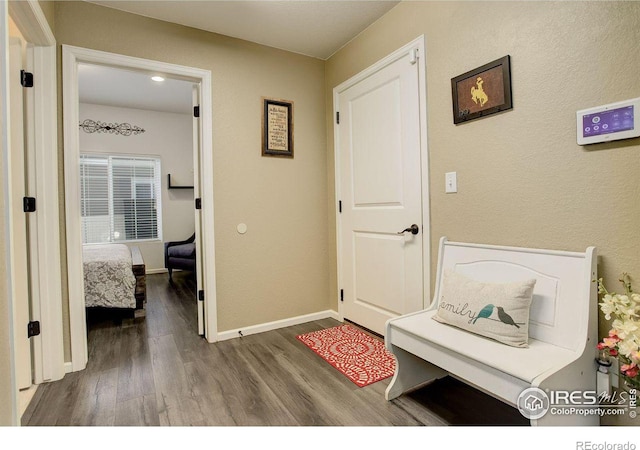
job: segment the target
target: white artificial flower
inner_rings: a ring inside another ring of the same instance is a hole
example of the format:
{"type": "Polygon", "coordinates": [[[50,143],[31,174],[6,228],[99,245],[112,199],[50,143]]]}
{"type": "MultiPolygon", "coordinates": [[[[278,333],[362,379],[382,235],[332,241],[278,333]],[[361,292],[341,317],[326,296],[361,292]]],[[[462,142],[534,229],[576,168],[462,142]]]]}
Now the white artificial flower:
{"type": "Polygon", "coordinates": [[[621,307],[619,309],[620,313],[625,316],[630,318],[633,317],[637,316],[636,311],[636,307],[632,305],[631,306],[621,307]]]}
{"type": "MultiPolygon", "coordinates": [[[[606,320],[614,319],[612,323],[612,328],[609,332],[609,336],[615,335],[621,341],[608,343],[616,347],[619,353],[623,356],[640,364],[640,293],[636,293],[632,291],[628,275],[623,273],[623,278],[626,292],[623,294],[609,293],[603,285],[602,279],[598,279],[598,289],[602,297],[599,305],[601,310],[604,314],[606,320]]],[[[605,338],[599,345],[605,345],[610,338],[605,338]]]]}
{"type": "Polygon", "coordinates": [[[611,318],[611,314],[615,312],[616,309],[614,305],[607,303],[600,303],[601,307],[601,311],[605,314],[605,318],[606,320],[610,320],[611,318]]]}
{"type": "Polygon", "coordinates": [[[638,350],[638,343],[633,339],[624,339],[618,343],[618,351],[626,357],[630,358],[632,354],[638,350]]]}
{"type": "Polygon", "coordinates": [[[636,322],[631,320],[624,321],[618,320],[613,321],[613,326],[617,329],[618,335],[621,339],[625,339],[628,337],[635,338],[634,332],[638,330],[638,326],[636,322]]]}

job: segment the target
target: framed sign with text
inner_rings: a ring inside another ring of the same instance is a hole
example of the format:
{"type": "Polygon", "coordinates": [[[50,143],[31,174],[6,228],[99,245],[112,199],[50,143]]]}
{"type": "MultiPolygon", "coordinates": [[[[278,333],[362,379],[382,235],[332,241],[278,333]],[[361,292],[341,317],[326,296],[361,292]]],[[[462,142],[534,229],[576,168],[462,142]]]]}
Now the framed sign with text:
{"type": "Polygon", "coordinates": [[[263,98],[262,135],[262,156],[275,156],[293,158],[293,102],[284,100],[278,100],[263,98]]]}

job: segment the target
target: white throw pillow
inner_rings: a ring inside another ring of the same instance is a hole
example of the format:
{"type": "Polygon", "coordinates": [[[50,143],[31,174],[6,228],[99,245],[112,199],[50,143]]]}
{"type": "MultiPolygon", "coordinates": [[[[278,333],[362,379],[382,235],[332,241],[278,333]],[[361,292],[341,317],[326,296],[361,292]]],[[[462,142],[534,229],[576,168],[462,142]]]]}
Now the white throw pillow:
{"type": "Polygon", "coordinates": [[[484,336],[514,347],[528,347],[528,333],[529,313],[536,279],[505,283],[487,283],[476,281],[448,269],[444,274],[437,313],[432,317],[436,321],[454,326],[479,335],[484,336]]]}

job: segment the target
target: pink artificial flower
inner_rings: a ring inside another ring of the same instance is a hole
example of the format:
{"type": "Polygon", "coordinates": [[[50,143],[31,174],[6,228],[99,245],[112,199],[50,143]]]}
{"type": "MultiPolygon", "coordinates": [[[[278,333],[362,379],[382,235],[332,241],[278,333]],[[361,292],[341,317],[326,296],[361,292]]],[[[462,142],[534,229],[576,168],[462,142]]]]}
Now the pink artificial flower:
{"type": "Polygon", "coordinates": [[[618,338],[617,334],[617,330],[613,329],[612,328],[609,332],[609,337],[616,338],[618,338]]]}
{"type": "Polygon", "coordinates": [[[630,363],[632,364],[625,364],[620,367],[621,372],[626,376],[630,378],[634,378],[639,374],[640,370],[636,364],[634,363],[630,363]]]}
{"type": "Polygon", "coordinates": [[[617,349],[613,348],[609,349],[609,352],[610,356],[618,356],[618,352],[617,349]]]}
{"type": "Polygon", "coordinates": [[[597,344],[597,349],[599,350],[603,350],[605,347],[603,343],[601,342],[597,344]]]}
{"type": "Polygon", "coordinates": [[[603,339],[603,344],[605,347],[612,348],[616,346],[616,344],[621,340],[616,336],[614,337],[612,337],[603,339]]]}

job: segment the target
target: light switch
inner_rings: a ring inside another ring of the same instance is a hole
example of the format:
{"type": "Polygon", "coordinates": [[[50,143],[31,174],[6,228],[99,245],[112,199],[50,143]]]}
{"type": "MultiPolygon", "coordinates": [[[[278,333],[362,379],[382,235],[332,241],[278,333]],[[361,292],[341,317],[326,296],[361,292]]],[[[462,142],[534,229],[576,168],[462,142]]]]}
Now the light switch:
{"type": "Polygon", "coordinates": [[[448,193],[457,193],[457,173],[455,172],[449,172],[445,174],[445,181],[446,185],[445,192],[448,193]]]}

